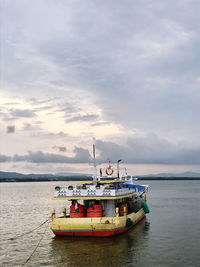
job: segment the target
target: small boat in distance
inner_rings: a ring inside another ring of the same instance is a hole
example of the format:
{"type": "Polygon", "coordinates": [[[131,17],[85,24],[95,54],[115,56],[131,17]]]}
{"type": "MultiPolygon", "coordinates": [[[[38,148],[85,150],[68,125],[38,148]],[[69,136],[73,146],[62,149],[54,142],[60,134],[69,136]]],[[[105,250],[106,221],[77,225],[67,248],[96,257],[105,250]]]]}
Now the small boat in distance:
{"type": "Polygon", "coordinates": [[[100,175],[98,178],[96,173],[95,154],[93,146],[94,160],[94,165],[95,173],[93,177],[93,181],[85,181],[75,186],[70,185],[66,186],[56,186],[53,199],[56,200],[65,200],[72,201],[68,215],[65,208],[64,208],[62,217],[56,217],[54,209],[52,212],[52,218],[51,229],[55,235],[62,236],[85,236],[106,237],[120,234],[128,230],[144,218],[146,213],[149,213],[149,209],[146,201],[146,194],[148,190],[148,185],[135,185],[133,177],[123,176],[119,177],[119,160],[117,164],[117,176],[113,178],[114,171],[113,171],[110,162],[104,178],[102,175],[102,171],[100,169],[100,175]]]}

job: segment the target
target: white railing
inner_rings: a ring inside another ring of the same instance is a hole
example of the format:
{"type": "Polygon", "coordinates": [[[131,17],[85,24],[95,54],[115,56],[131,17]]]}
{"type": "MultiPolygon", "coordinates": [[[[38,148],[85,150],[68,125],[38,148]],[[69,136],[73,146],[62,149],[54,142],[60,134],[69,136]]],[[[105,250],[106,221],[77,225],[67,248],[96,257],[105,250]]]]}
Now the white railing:
{"type": "Polygon", "coordinates": [[[93,196],[99,197],[106,196],[117,196],[126,195],[132,193],[136,192],[135,191],[134,189],[125,188],[117,189],[112,188],[106,189],[107,188],[101,189],[74,189],[70,190],[68,189],[64,189],[58,190],[60,191],[55,190],[54,195],[55,199],[57,197],[75,197],[75,196],[79,197],[83,197],[88,196],[86,197],[93,196]]]}

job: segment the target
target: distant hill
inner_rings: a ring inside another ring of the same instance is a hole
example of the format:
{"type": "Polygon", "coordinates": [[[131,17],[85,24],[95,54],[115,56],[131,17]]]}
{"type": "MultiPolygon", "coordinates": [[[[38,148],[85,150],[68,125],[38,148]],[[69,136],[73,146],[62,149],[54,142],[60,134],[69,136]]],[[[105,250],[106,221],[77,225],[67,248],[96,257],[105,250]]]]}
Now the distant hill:
{"type": "Polygon", "coordinates": [[[64,172],[59,172],[61,173],[56,173],[55,176],[63,177],[66,176],[64,177],[68,177],[71,176],[69,177],[74,176],[93,176],[90,174],[82,174],[78,173],[66,172],[68,173],[64,172]]]}
{"type": "Polygon", "coordinates": [[[10,179],[17,178],[15,179],[20,178],[32,178],[47,177],[54,177],[54,175],[50,174],[27,174],[27,175],[19,173],[13,172],[4,172],[0,171],[0,178],[12,178],[10,179]]]}
{"type": "Polygon", "coordinates": [[[182,173],[167,173],[153,174],[138,176],[139,177],[150,177],[148,178],[152,177],[157,178],[155,177],[171,178],[184,178],[182,177],[187,178],[200,178],[200,173],[192,172],[184,172],[182,173]]]}
{"type": "Polygon", "coordinates": [[[60,173],[55,175],[51,174],[23,174],[15,172],[4,172],[0,171],[0,182],[11,181],[59,181],[78,180],[92,180],[91,175],[80,174],[72,173],[60,173]]]}
{"type": "MultiPolygon", "coordinates": [[[[92,175],[88,174],[68,173],[57,173],[56,175],[50,174],[23,174],[15,172],[4,172],[0,171],[0,182],[7,182],[14,181],[18,182],[41,181],[57,181],[84,180],[92,180],[92,175]]],[[[200,173],[190,172],[183,172],[185,173],[180,173],[176,174],[172,173],[148,174],[150,175],[135,176],[133,177],[138,177],[139,180],[173,180],[200,179],[200,173]]]]}

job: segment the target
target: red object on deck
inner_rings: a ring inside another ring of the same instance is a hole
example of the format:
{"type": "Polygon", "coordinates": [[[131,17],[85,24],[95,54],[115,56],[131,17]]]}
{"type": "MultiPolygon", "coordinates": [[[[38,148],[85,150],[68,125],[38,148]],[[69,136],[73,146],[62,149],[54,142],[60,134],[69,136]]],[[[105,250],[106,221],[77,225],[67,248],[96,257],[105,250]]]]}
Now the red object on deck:
{"type": "Polygon", "coordinates": [[[94,205],[96,204],[92,205],[91,207],[88,207],[87,212],[87,217],[102,217],[102,205],[96,205],[98,204],[94,205]]]}
{"type": "Polygon", "coordinates": [[[75,205],[71,205],[70,208],[70,218],[78,218],[85,217],[85,210],[83,205],[79,204],[78,205],[78,210],[75,209],[75,205]]]}

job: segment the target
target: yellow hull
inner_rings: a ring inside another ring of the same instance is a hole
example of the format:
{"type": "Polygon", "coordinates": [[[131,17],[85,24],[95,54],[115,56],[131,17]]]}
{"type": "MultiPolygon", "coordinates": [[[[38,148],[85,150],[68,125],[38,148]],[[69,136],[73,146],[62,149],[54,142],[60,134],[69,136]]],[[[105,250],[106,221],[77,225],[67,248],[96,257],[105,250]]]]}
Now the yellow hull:
{"type": "Polygon", "coordinates": [[[82,218],[53,218],[52,221],[51,228],[55,235],[74,236],[96,236],[101,237],[117,235],[126,231],[145,217],[144,209],[143,211],[142,207],[137,213],[132,213],[124,216],[108,217],[96,217],[90,218],[86,217],[82,218]]]}

